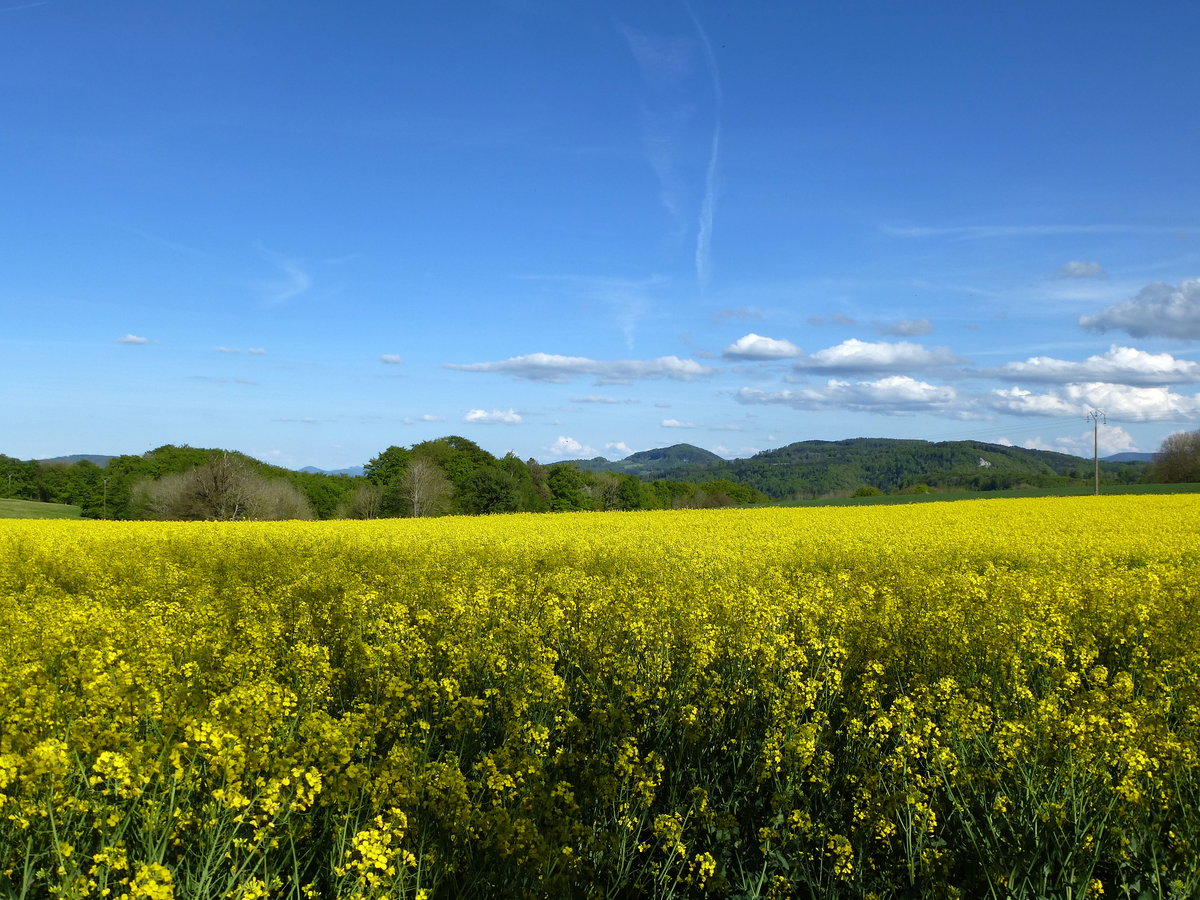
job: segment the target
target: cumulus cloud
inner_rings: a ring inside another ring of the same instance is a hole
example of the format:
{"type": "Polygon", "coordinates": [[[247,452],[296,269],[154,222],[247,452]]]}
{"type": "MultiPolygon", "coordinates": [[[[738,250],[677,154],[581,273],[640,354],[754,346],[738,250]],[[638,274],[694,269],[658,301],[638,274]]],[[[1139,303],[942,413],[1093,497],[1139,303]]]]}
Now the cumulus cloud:
{"type": "Polygon", "coordinates": [[[1124,331],[1134,337],[1146,337],[1157,336],[1173,338],[1200,339],[1200,278],[1184,280],[1177,287],[1160,281],[1149,284],[1133,298],[1113,305],[1094,315],[1081,316],[1078,324],[1087,329],[1101,331],[1113,329],[1124,331]]]}
{"type": "Polygon", "coordinates": [[[1167,418],[1193,418],[1200,414],[1200,401],[1197,397],[1175,393],[1164,387],[1139,387],[1101,382],[1069,384],[1040,394],[1017,387],[993,390],[984,402],[994,411],[1016,415],[1047,416],[1085,416],[1090,409],[1101,409],[1108,417],[1129,421],[1142,421],[1167,418]]]}
{"type": "Polygon", "coordinates": [[[383,354],[379,356],[379,361],[385,364],[392,365],[400,365],[404,363],[403,357],[393,354],[383,354]]]}
{"type": "MultiPolygon", "coordinates": [[[[1005,446],[1018,446],[1039,450],[1049,450],[1084,457],[1092,457],[1095,437],[1091,427],[1077,434],[1046,439],[1039,437],[1022,438],[1017,444],[1007,438],[1001,438],[996,442],[1005,446]]],[[[1124,452],[1137,450],[1137,445],[1133,437],[1119,425],[1102,425],[1098,432],[1099,454],[1103,456],[1124,452]]]]}
{"type": "Polygon", "coordinates": [[[595,449],[580,442],[569,436],[559,436],[555,442],[546,448],[547,452],[557,457],[576,457],[591,458],[599,455],[595,449]]]}
{"type": "Polygon", "coordinates": [[[1056,277],[1063,278],[1106,278],[1107,274],[1099,262],[1069,261],[1056,271],[1056,277]]]}
{"type": "Polygon", "coordinates": [[[1080,362],[1071,362],[1043,356],[1030,358],[1024,362],[1011,362],[993,370],[981,370],[980,374],[1026,382],[1066,383],[1071,382],[1105,382],[1129,385],[1153,385],[1194,383],[1200,381],[1200,363],[1178,359],[1166,352],[1156,354],[1113,344],[1106,353],[1091,356],[1080,362]]]}
{"type": "Polygon", "coordinates": [[[905,376],[893,375],[874,381],[852,382],[832,379],[823,385],[771,392],[743,387],[737,395],[737,401],[748,404],[779,404],[806,411],[822,411],[842,409],[897,415],[932,413],[962,417],[967,411],[967,405],[954,387],[943,385],[934,385],[905,376]]]}
{"type": "Polygon", "coordinates": [[[523,420],[522,416],[511,408],[507,410],[492,409],[494,410],[472,409],[463,416],[463,423],[480,424],[521,424],[523,420]]]}
{"type": "Polygon", "coordinates": [[[802,371],[826,374],[892,372],[941,366],[962,362],[946,347],[927,348],[907,341],[889,342],[866,342],[856,339],[848,339],[840,344],[819,351],[797,362],[795,368],[802,371]]]}
{"type": "Polygon", "coordinates": [[[723,354],[727,359],[746,360],[772,360],[794,358],[802,355],[803,351],[791,341],[770,338],[751,332],[724,349],[723,354]]]}
{"type": "Polygon", "coordinates": [[[623,442],[609,442],[605,444],[605,449],[614,451],[622,457],[628,456],[635,452],[633,449],[623,442]]]}
{"type": "Polygon", "coordinates": [[[590,358],[541,353],[533,353],[500,361],[465,364],[447,364],[446,368],[462,371],[479,372],[498,372],[530,380],[557,383],[564,383],[579,375],[590,375],[605,383],[624,383],[637,379],[669,379],[685,381],[712,374],[715,370],[695,362],[674,356],[667,356],[649,360],[595,360],[590,358]]]}
{"type": "Polygon", "coordinates": [[[917,319],[903,320],[889,323],[880,323],[876,327],[880,333],[887,335],[912,337],[928,334],[933,331],[933,325],[928,319],[921,318],[917,319]]]}
{"type": "Polygon", "coordinates": [[[150,343],[147,338],[131,334],[127,334],[124,336],[117,339],[117,343],[128,345],[144,345],[150,343]]]}

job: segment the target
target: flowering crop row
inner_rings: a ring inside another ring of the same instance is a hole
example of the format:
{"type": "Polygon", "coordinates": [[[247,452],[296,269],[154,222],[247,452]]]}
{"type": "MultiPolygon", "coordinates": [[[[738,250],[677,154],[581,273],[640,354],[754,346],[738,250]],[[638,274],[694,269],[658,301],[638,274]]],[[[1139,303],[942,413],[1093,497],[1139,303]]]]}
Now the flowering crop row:
{"type": "Polygon", "coordinates": [[[0,534],[0,896],[178,898],[704,897],[1200,896],[1200,500],[1187,496],[977,501],[892,507],[541,515],[338,523],[206,523],[4,522],[0,534]]]}

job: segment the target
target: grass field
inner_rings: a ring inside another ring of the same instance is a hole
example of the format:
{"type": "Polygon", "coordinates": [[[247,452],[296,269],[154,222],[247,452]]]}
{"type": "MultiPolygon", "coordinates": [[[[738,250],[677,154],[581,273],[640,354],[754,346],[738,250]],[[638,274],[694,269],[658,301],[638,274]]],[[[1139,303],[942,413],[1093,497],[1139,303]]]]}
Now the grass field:
{"type": "Polygon", "coordinates": [[[0,519],[27,518],[81,518],[81,507],[71,505],[11,499],[0,499],[0,519]]]}
{"type": "MultiPolygon", "coordinates": [[[[966,500],[1008,499],[1091,496],[1094,492],[1091,484],[1066,487],[1044,488],[1029,488],[989,491],[935,491],[925,494],[886,494],[881,496],[824,498],[789,502],[781,505],[803,507],[838,506],[859,506],[888,505],[966,500]]],[[[1155,484],[1101,485],[1101,496],[1184,494],[1200,493],[1200,483],[1182,483],[1178,484],[1155,484]]]]}

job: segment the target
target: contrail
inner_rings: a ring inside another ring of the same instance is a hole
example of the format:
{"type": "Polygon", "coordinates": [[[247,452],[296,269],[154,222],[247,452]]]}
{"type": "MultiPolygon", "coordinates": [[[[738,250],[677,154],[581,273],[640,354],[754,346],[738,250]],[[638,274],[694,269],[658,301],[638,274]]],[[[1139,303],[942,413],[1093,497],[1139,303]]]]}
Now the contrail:
{"type": "Polygon", "coordinates": [[[698,280],[702,290],[708,286],[711,273],[711,243],[715,212],[717,174],[718,170],[722,106],[723,98],[716,58],[706,32],[687,0],[682,1],[691,19],[704,49],[705,58],[714,93],[714,123],[705,182],[705,191],[699,218],[695,255],[695,264],[698,280]]]}

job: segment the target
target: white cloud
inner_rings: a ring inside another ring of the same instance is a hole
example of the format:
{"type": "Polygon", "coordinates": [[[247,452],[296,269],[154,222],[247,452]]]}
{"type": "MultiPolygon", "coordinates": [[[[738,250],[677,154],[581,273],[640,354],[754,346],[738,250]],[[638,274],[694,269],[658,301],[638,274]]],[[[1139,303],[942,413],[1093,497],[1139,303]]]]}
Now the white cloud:
{"type": "Polygon", "coordinates": [[[1016,415],[1055,416],[1083,416],[1093,409],[1102,410],[1109,418],[1130,421],[1142,421],[1166,418],[1193,418],[1200,414],[1200,400],[1196,397],[1174,393],[1165,387],[1138,387],[1100,382],[1069,384],[1040,394],[1017,387],[992,391],[985,402],[994,411],[1016,415]]]}
{"type": "Polygon", "coordinates": [[[400,365],[404,363],[403,357],[393,354],[383,354],[379,356],[379,361],[385,364],[392,365],[400,365]]]}
{"type": "Polygon", "coordinates": [[[521,424],[523,420],[522,416],[513,409],[503,410],[494,409],[489,411],[481,409],[474,409],[467,412],[463,418],[463,423],[482,424],[521,424]]]}
{"type": "Polygon", "coordinates": [[[605,444],[605,449],[615,451],[620,457],[624,457],[636,452],[623,442],[609,442],[605,444]]]}
{"type": "Polygon", "coordinates": [[[824,349],[798,361],[795,365],[796,370],[827,374],[892,372],[941,366],[962,362],[946,347],[927,348],[907,341],[889,342],[866,342],[856,339],[848,339],[840,344],[824,349]]]}
{"type": "Polygon", "coordinates": [[[265,348],[249,347],[247,352],[252,355],[265,355],[267,352],[265,348]]]}
{"type": "Polygon", "coordinates": [[[933,325],[927,318],[903,320],[890,323],[881,323],[875,327],[881,333],[887,335],[912,337],[928,334],[933,331],[933,325]]]}
{"type": "Polygon", "coordinates": [[[698,427],[694,424],[696,423],[685,422],[672,418],[670,419],[665,419],[660,422],[661,427],[670,428],[683,428],[685,429],[698,427]]]}
{"type": "Polygon", "coordinates": [[[596,450],[568,436],[559,436],[557,440],[545,450],[553,455],[560,457],[568,457],[591,458],[599,455],[596,450]]]}
{"type": "Polygon", "coordinates": [[[1080,362],[1065,361],[1049,357],[1032,357],[1024,362],[1010,362],[994,370],[982,370],[980,374],[1020,381],[1061,383],[1074,382],[1105,382],[1130,385],[1188,384],[1200,381],[1200,363],[1178,359],[1166,352],[1156,354],[1113,344],[1106,353],[1091,356],[1080,362]]]}
{"type": "Polygon", "coordinates": [[[1160,281],[1147,285],[1133,298],[1111,306],[1094,315],[1080,317],[1079,324],[1084,328],[1101,331],[1112,329],[1122,330],[1135,337],[1159,336],[1173,338],[1200,339],[1200,278],[1184,280],[1177,287],[1160,281]]]}
{"type": "Polygon", "coordinates": [[[775,339],[753,333],[749,333],[724,349],[723,354],[726,358],[742,360],[769,360],[793,358],[803,355],[803,351],[791,341],[775,339]]]}
{"type": "MultiPolygon", "coordinates": [[[[1094,450],[1094,442],[1096,434],[1089,428],[1077,434],[1046,439],[1039,437],[1022,438],[1017,444],[1007,438],[1000,438],[997,443],[1007,446],[1019,446],[1031,449],[1054,451],[1084,457],[1092,457],[1094,450]]],[[[1133,437],[1120,426],[1102,424],[1098,430],[1099,452],[1102,457],[1117,453],[1137,450],[1137,445],[1133,437]]]]}
{"type": "Polygon", "coordinates": [[[1057,270],[1056,276],[1060,278],[1106,278],[1107,274],[1099,262],[1069,261],[1057,270]]]}
{"type": "Polygon", "coordinates": [[[672,355],[649,360],[618,360],[608,361],[538,352],[501,361],[466,364],[448,364],[444,368],[474,372],[498,372],[530,380],[564,384],[577,375],[593,375],[602,383],[623,383],[636,379],[656,379],[663,378],[686,381],[711,374],[716,370],[672,355]]]}
{"type": "Polygon", "coordinates": [[[239,354],[243,352],[240,348],[232,348],[221,346],[213,347],[214,352],[229,354],[239,354]]]}
{"type": "Polygon", "coordinates": [[[874,381],[851,382],[831,379],[825,385],[771,392],[748,388],[741,389],[737,396],[739,402],[750,404],[779,404],[802,410],[819,411],[842,409],[897,415],[920,413],[944,414],[958,418],[968,413],[968,405],[952,386],[927,384],[907,376],[893,375],[874,381]]]}
{"type": "Polygon", "coordinates": [[[147,338],[131,334],[127,334],[123,337],[117,339],[117,343],[128,345],[144,345],[149,343],[147,338]]]}

